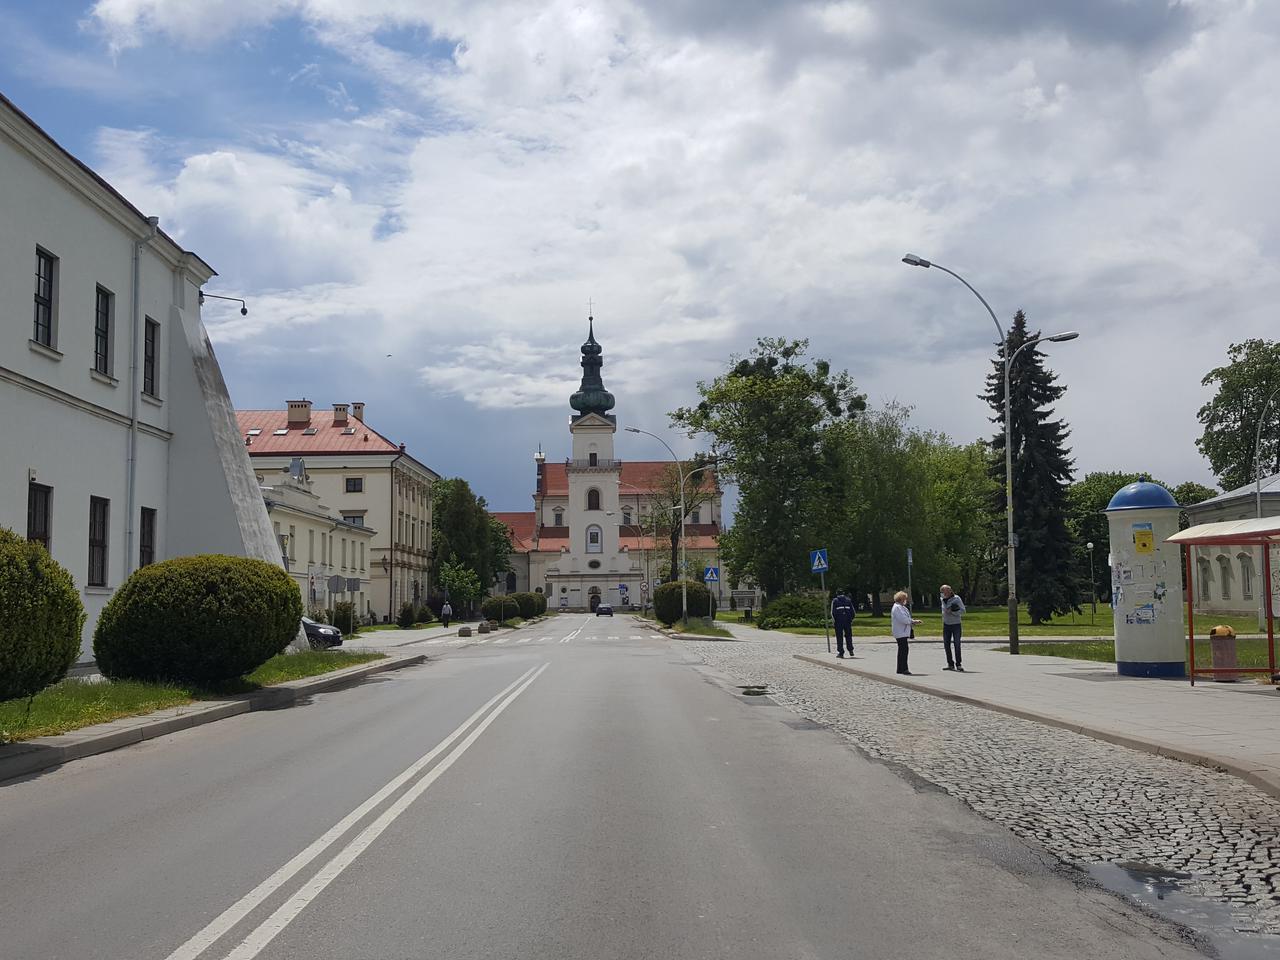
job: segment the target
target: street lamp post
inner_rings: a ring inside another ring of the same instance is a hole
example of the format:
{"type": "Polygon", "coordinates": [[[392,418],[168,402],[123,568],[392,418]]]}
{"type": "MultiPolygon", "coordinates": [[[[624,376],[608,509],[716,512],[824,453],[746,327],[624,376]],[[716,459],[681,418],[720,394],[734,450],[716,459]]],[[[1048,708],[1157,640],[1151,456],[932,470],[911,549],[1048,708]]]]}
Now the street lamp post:
{"type": "Polygon", "coordinates": [[[624,428],[628,432],[646,435],[659,441],[668,451],[672,457],[679,475],[680,489],[680,507],[679,530],[681,554],[681,567],[682,622],[687,628],[688,622],[687,589],[687,566],[684,529],[686,515],[685,494],[685,475],[681,469],[680,462],[674,451],[665,440],[655,434],[633,426],[629,426],[624,428]]]}
{"type": "MultiPolygon", "coordinates": [[[[642,592],[642,612],[646,613],[649,600],[649,591],[652,587],[650,575],[650,553],[656,553],[658,538],[658,514],[656,509],[652,510],[654,522],[654,538],[651,550],[645,550],[645,583],[642,592]]],[[[620,487],[624,486],[636,490],[636,499],[637,519],[639,519],[640,511],[640,494],[646,492],[634,485],[626,483],[620,480],[616,481],[620,487]]]]}
{"type": "Polygon", "coordinates": [[[1008,610],[1009,628],[1009,652],[1013,655],[1019,654],[1018,619],[1018,605],[1016,587],[1016,547],[1014,529],[1012,455],[1012,432],[1010,392],[1011,367],[1018,354],[1024,349],[1042,341],[1061,342],[1076,339],[1080,334],[1070,331],[1029,340],[1009,355],[1007,339],[996,315],[988,303],[968,281],[952,270],[912,254],[907,254],[901,259],[905,264],[927,268],[934,267],[956,278],[976,296],[990,315],[997,328],[1004,354],[1003,366],[1005,447],[1008,610]]]}
{"type": "Polygon", "coordinates": [[[1093,551],[1095,546],[1093,542],[1086,542],[1086,548],[1088,553],[1090,566],[1091,604],[1091,624],[1095,624],[1096,614],[1096,582],[1094,578],[1094,572],[1093,551]]]}

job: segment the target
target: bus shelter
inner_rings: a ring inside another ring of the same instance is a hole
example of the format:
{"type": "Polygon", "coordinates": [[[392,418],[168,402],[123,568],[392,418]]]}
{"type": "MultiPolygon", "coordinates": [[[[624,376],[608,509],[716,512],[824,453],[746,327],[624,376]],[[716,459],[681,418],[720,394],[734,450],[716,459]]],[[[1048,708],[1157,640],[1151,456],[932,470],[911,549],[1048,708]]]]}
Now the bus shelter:
{"type": "Polygon", "coordinates": [[[1215,673],[1232,674],[1262,673],[1276,677],[1275,620],[1277,601],[1276,596],[1280,591],[1280,531],[1280,516],[1194,525],[1167,538],[1165,542],[1179,544],[1181,551],[1187,588],[1186,593],[1188,640],[1188,672],[1190,681],[1193,686],[1197,676],[1212,678],[1215,673]],[[1197,546],[1256,546],[1261,548],[1263,573],[1261,587],[1263,592],[1268,654],[1268,665],[1264,667],[1248,667],[1214,668],[1210,666],[1197,666],[1195,656],[1194,599],[1196,595],[1192,549],[1197,546]]]}

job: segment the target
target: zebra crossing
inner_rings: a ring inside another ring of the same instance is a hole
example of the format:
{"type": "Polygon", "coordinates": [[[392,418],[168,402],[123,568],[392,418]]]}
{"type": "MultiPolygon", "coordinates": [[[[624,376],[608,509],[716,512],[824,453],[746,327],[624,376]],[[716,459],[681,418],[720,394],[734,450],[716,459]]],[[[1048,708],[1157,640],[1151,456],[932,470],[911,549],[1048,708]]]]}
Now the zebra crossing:
{"type": "Polygon", "coordinates": [[[424,641],[425,646],[452,647],[477,646],[490,644],[494,646],[505,645],[517,646],[524,645],[559,644],[568,644],[576,640],[583,643],[616,642],[625,640],[634,641],[645,639],[644,635],[639,634],[596,636],[579,636],[576,632],[565,637],[537,636],[517,637],[513,636],[491,637],[445,637],[424,641]]]}

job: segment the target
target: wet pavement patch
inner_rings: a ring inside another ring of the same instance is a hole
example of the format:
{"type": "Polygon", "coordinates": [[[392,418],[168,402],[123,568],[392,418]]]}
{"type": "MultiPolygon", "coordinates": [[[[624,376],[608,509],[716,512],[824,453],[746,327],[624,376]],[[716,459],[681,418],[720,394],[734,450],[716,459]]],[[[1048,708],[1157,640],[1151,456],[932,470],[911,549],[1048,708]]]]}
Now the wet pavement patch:
{"type": "Polygon", "coordinates": [[[1280,960],[1280,937],[1259,932],[1254,920],[1247,915],[1234,913],[1229,905],[1188,894],[1182,887],[1193,879],[1192,875],[1137,862],[1091,864],[1086,868],[1089,875],[1107,889],[1123,896],[1155,915],[1182,925],[1204,938],[1222,960],[1280,960]]]}

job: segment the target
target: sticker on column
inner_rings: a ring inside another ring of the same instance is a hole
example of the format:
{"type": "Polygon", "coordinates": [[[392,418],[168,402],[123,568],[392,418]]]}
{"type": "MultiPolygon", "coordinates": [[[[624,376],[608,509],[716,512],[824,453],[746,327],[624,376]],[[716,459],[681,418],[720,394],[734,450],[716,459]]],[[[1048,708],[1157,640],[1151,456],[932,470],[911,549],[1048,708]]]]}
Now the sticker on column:
{"type": "Polygon", "coordinates": [[[1149,522],[1132,524],[1132,536],[1135,549],[1138,554],[1150,554],[1154,552],[1154,537],[1153,524],[1149,522]]]}

